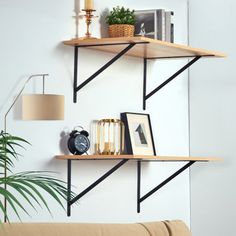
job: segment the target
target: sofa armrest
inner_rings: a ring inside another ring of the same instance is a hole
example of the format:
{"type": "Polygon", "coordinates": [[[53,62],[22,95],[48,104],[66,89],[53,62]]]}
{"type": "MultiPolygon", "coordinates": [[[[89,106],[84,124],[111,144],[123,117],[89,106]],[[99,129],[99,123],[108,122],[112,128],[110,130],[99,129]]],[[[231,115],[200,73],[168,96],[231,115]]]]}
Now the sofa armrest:
{"type": "Polygon", "coordinates": [[[150,236],[191,236],[191,233],[189,229],[183,221],[179,220],[173,220],[171,221],[152,222],[145,223],[141,223],[149,232],[150,236]]]}

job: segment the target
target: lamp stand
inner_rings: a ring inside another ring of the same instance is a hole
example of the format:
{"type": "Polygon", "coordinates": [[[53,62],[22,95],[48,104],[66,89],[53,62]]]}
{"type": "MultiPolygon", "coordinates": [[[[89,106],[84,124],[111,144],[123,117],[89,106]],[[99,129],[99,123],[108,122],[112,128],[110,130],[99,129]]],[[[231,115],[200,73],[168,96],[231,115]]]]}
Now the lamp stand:
{"type": "MultiPolygon", "coordinates": [[[[4,131],[6,134],[7,126],[7,117],[9,113],[19,98],[23,91],[26,85],[33,77],[37,77],[42,76],[43,78],[43,94],[44,92],[44,82],[45,76],[48,76],[48,74],[33,74],[26,80],[22,88],[19,93],[18,93],[7,111],[4,116],[4,131]]],[[[7,173],[6,162],[4,164],[4,178],[8,177],[7,176],[7,173]]],[[[6,212],[7,210],[7,200],[5,196],[4,198],[4,208],[6,212]]],[[[7,222],[7,218],[5,213],[4,217],[4,221],[5,223],[7,222]]],[[[6,189],[7,189],[7,185],[5,182],[4,187],[6,189]]]]}

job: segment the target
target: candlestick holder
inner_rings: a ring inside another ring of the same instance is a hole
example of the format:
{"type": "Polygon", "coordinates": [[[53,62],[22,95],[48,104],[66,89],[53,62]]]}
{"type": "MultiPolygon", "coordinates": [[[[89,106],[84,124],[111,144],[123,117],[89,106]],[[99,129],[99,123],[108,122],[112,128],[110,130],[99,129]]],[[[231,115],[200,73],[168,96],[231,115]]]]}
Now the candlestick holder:
{"type": "Polygon", "coordinates": [[[92,37],[90,31],[90,26],[92,22],[92,18],[96,18],[98,16],[94,16],[93,13],[93,12],[97,11],[93,9],[82,9],[83,12],[84,10],[86,14],[82,17],[85,17],[86,25],[87,25],[87,29],[85,35],[86,36],[82,38],[85,39],[92,39],[94,38],[95,40],[95,37],[92,37]]]}
{"type": "Polygon", "coordinates": [[[75,35],[74,39],[78,39],[79,37],[79,23],[81,18],[82,20],[83,16],[79,14],[81,13],[79,12],[75,12],[75,16],[72,17],[75,19],[75,35]]]}

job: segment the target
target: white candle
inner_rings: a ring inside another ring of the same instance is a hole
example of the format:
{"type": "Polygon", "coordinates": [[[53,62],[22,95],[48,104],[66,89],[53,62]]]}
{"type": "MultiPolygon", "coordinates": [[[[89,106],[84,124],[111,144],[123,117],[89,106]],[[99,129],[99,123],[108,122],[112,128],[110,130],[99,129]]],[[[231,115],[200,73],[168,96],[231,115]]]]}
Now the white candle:
{"type": "Polygon", "coordinates": [[[75,0],[74,5],[75,8],[74,11],[79,14],[80,12],[80,0],[75,0]]]}
{"type": "Polygon", "coordinates": [[[85,0],[84,2],[84,6],[85,10],[93,10],[94,8],[94,4],[93,0],[85,0]]]}

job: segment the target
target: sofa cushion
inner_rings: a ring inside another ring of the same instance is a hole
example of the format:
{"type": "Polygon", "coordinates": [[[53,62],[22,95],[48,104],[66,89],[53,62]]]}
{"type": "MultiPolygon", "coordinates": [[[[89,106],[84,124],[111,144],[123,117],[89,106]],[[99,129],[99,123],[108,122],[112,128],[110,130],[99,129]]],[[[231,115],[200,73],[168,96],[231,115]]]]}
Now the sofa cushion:
{"type": "Polygon", "coordinates": [[[4,225],[0,231],[0,236],[150,236],[148,232],[142,225],[138,224],[103,224],[69,223],[16,223],[8,225],[4,225]]]}

